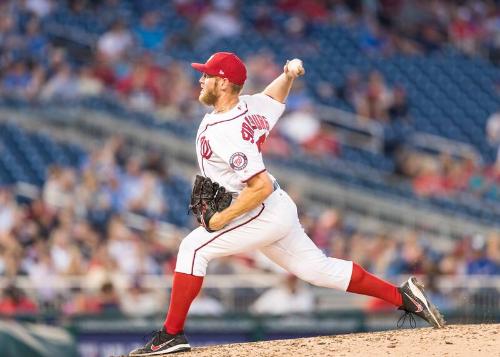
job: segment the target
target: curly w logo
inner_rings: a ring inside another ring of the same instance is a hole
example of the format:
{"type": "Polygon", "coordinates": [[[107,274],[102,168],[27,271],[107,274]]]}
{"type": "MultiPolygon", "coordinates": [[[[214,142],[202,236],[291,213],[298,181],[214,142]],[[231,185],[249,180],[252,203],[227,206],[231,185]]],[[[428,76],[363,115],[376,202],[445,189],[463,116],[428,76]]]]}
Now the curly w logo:
{"type": "Polygon", "coordinates": [[[208,160],[210,159],[213,153],[208,140],[207,140],[205,136],[204,136],[200,138],[200,153],[202,157],[208,160]]]}

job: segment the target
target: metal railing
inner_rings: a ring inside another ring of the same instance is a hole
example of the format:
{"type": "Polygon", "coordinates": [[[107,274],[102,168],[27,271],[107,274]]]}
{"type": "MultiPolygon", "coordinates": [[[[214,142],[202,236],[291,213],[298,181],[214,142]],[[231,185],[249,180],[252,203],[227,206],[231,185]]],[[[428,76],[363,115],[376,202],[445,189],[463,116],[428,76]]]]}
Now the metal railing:
{"type": "Polygon", "coordinates": [[[384,129],[382,124],[372,119],[331,107],[325,106],[318,106],[317,111],[321,119],[334,127],[337,139],[343,144],[348,146],[355,147],[369,151],[376,152],[381,152],[384,144],[384,129]]]}
{"type": "Polygon", "coordinates": [[[482,164],[483,158],[477,149],[472,145],[465,143],[430,134],[417,132],[412,135],[410,142],[413,147],[431,154],[438,154],[445,153],[450,155],[453,157],[464,159],[469,158],[473,159],[475,163],[482,164]]]}
{"type": "MultiPolygon", "coordinates": [[[[500,276],[474,276],[459,275],[455,276],[444,276],[437,279],[434,286],[438,289],[429,287],[429,296],[439,296],[447,299],[446,308],[458,308],[472,310],[479,308],[488,311],[498,311],[500,307],[500,276]]],[[[282,274],[254,273],[252,274],[218,275],[208,275],[204,282],[204,290],[220,301],[228,312],[245,312],[253,301],[265,290],[278,286],[284,279],[282,274]]],[[[0,289],[4,289],[12,284],[23,290],[34,299],[38,299],[43,291],[45,295],[49,289],[57,295],[69,296],[76,287],[80,291],[86,291],[90,294],[95,293],[99,290],[99,285],[85,277],[78,276],[51,276],[49,286],[44,282],[36,281],[28,277],[17,277],[13,280],[0,276],[0,289]]],[[[365,309],[370,298],[361,295],[349,294],[335,290],[310,286],[311,291],[315,298],[317,311],[365,309]]],[[[154,275],[144,275],[140,280],[145,289],[155,292],[160,296],[165,295],[172,286],[172,276],[154,275]]],[[[113,282],[117,291],[124,292],[132,283],[131,277],[126,275],[114,274],[108,277],[109,281],[113,282]]],[[[399,282],[405,281],[408,276],[398,276],[391,280],[399,282]]],[[[421,281],[426,281],[425,277],[421,277],[421,281]]]]}

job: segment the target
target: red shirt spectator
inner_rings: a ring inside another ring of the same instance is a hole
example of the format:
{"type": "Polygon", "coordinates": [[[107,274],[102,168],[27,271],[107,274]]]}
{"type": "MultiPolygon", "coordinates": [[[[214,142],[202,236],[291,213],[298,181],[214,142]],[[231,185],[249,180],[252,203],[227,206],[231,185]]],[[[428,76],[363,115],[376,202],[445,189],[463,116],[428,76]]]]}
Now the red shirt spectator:
{"type": "Polygon", "coordinates": [[[141,63],[137,63],[130,74],[117,83],[117,91],[127,96],[134,94],[134,92],[144,92],[151,96],[156,101],[158,100],[160,93],[157,80],[162,71],[152,66],[141,63]]]}
{"type": "Polygon", "coordinates": [[[278,5],[281,10],[289,12],[303,15],[305,18],[313,20],[321,20],[326,19],[328,15],[328,11],[326,7],[324,1],[295,0],[294,0],[281,0],[278,5]]]}
{"type": "Polygon", "coordinates": [[[7,286],[4,292],[4,297],[0,301],[0,315],[32,314],[38,312],[38,307],[32,300],[25,296],[24,292],[18,288],[14,286],[7,286]]]}

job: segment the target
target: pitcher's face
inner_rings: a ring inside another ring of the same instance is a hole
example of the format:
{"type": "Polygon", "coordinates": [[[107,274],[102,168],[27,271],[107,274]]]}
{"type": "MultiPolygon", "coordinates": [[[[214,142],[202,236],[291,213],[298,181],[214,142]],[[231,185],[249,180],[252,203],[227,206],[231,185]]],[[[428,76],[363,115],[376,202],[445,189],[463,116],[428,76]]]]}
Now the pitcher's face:
{"type": "Polygon", "coordinates": [[[200,78],[199,82],[201,86],[201,92],[200,90],[199,100],[201,103],[209,106],[213,106],[216,102],[218,98],[219,94],[218,81],[219,77],[213,76],[203,73],[203,74],[200,78]]]}

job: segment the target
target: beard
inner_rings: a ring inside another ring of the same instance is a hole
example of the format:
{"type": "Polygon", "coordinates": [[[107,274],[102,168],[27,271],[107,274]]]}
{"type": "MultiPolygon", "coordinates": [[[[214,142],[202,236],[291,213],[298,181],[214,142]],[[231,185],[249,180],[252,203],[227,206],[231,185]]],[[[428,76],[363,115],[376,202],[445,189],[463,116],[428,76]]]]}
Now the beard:
{"type": "Polygon", "coordinates": [[[199,97],[199,101],[203,104],[204,104],[208,106],[212,106],[216,103],[217,99],[217,95],[216,95],[214,90],[209,90],[205,88],[200,94],[199,97]]]}

